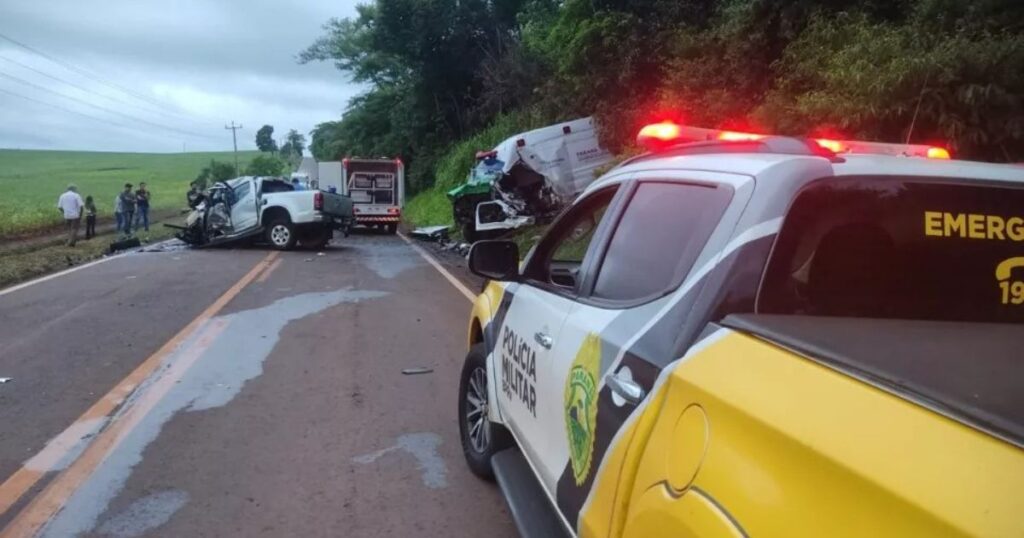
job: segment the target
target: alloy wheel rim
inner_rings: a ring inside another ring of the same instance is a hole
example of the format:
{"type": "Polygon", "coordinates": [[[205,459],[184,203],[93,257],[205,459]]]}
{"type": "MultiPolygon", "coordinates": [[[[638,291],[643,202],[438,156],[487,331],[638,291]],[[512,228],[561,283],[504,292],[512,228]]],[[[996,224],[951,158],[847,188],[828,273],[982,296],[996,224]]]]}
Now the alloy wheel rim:
{"type": "Polygon", "coordinates": [[[486,373],[483,368],[475,368],[471,374],[466,394],[466,414],[464,418],[470,442],[474,450],[478,453],[484,453],[489,445],[490,435],[490,426],[487,420],[487,406],[486,373]]]}
{"type": "Polygon", "coordinates": [[[277,225],[272,228],[271,233],[271,238],[273,242],[277,245],[282,245],[286,244],[290,238],[290,233],[288,229],[283,225],[277,225]]]}

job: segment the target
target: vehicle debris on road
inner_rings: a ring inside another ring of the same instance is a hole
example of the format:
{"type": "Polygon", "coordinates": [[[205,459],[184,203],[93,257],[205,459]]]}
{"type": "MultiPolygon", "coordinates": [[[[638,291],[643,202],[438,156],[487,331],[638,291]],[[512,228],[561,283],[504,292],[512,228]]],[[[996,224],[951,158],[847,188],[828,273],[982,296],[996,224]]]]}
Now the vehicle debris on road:
{"type": "Polygon", "coordinates": [[[0,377],[0,384],[4,384],[9,382],[13,380],[13,378],[7,377],[0,377]]]}
{"type": "Polygon", "coordinates": [[[433,241],[440,241],[447,238],[451,226],[443,225],[439,225],[437,226],[420,227],[415,229],[410,234],[417,239],[433,241]]]}
{"type": "Polygon", "coordinates": [[[416,375],[432,373],[434,368],[424,367],[416,367],[414,368],[407,368],[402,370],[403,375],[416,375]]]}

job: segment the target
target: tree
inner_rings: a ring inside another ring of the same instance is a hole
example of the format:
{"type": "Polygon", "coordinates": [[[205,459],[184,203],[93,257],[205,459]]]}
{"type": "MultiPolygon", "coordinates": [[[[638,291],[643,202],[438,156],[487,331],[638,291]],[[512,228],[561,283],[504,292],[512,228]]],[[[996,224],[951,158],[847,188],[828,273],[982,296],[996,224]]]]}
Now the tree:
{"type": "Polygon", "coordinates": [[[287,140],[286,145],[290,145],[290,152],[297,156],[302,157],[306,142],[305,136],[293,129],[289,131],[286,140],[287,140]]]}
{"type": "Polygon", "coordinates": [[[255,157],[248,165],[245,170],[245,175],[256,176],[280,176],[285,169],[286,163],[274,154],[263,154],[255,157]]]}
{"type": "Polygon", "coordinates": [[[255,141],[258,149],[262,152],[277,152],[278,148],[276,142],[273,138],[274,127],[270,125],[263,125],[257,132],[255,141]]]}
{"type": "Polygon", "coordinates": [[[202,169],[193,182],[197,184],[202,189],[212,182],[223,181],[237,177],[237,171],[234,165],[230,163],[211,160],[209,164],[202,169]]]}

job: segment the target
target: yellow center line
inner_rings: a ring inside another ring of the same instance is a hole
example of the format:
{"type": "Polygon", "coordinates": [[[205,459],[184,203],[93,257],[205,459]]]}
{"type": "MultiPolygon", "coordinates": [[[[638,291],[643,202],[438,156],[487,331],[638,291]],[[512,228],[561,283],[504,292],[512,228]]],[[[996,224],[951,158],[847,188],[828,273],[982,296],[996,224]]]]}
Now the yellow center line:
{"type": "MultiPolygon", "coordinates": [[[[32,536],[59,510],[117,444],[117,442],[138,420],[133,413],[125,413],[100,432],[78,458],[55,478],[45,489],[0,532],[0,538],[32,536]]],[[[277,258],[279,252],[272,252],[265,257],[185,327],[176,334],[77,419],[70,429],[83,422],[110,416],[140,384],[160,366],[163,360],[218,313],[277,258]]],[[[45,471],[27,468],[23,466],[0,485],[0,513],[4,513],[41,479],[45,471]]]]}
{"type": "Polygon", "coordinates": [[[273,263],[268,266],[259,276],[256,281],[258,283],[262,283],[266,281],[278,266],[282,263],[283,259],[276,259],[273,263]]]}

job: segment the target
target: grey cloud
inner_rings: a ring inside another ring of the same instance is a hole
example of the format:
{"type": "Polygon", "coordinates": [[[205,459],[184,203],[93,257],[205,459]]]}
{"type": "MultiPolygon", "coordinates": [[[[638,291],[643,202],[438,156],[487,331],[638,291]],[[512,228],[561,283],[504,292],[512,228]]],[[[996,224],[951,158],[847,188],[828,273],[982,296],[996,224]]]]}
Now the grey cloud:
{"type": "Polygon", "coordinates": [[[0,54],[97,92],[131,101],[136,106],[125,106],[69,87],[9,63],[0,61],[0,72],[159,124],[215,138],[192,137],[149,127],[0,78],[0,88],[119,123],[131,123],[135,130],[110,126],[0,93],[0,116],[5,123],[0,132],[0,147],[28,147],[146,151],[180,151],[183,142],[192,150],[230,149],[230,132],[223,129],[223,123],[233,120],[246,126],[239,136],[240,148],[252,148],[255,130],[264,123],[273,124],[279,137],[292,127],[306,134],[316,123],[338,118],[348,100],[363,89],[329,64],[297,65],[294,56],[322,33],[321,27],[329,18],[353,15],[355,1],[316,0],[295,5],[285,2],[230,0],[210,1],[196,0],[169,2],[119,0],[105,1],[46,0],[5,6],[0,32],[61,59],[94,72],[111,81],[166,104],[165,113],[154,113],[151,105],[132,99],[0,40],[0,54]]]}

